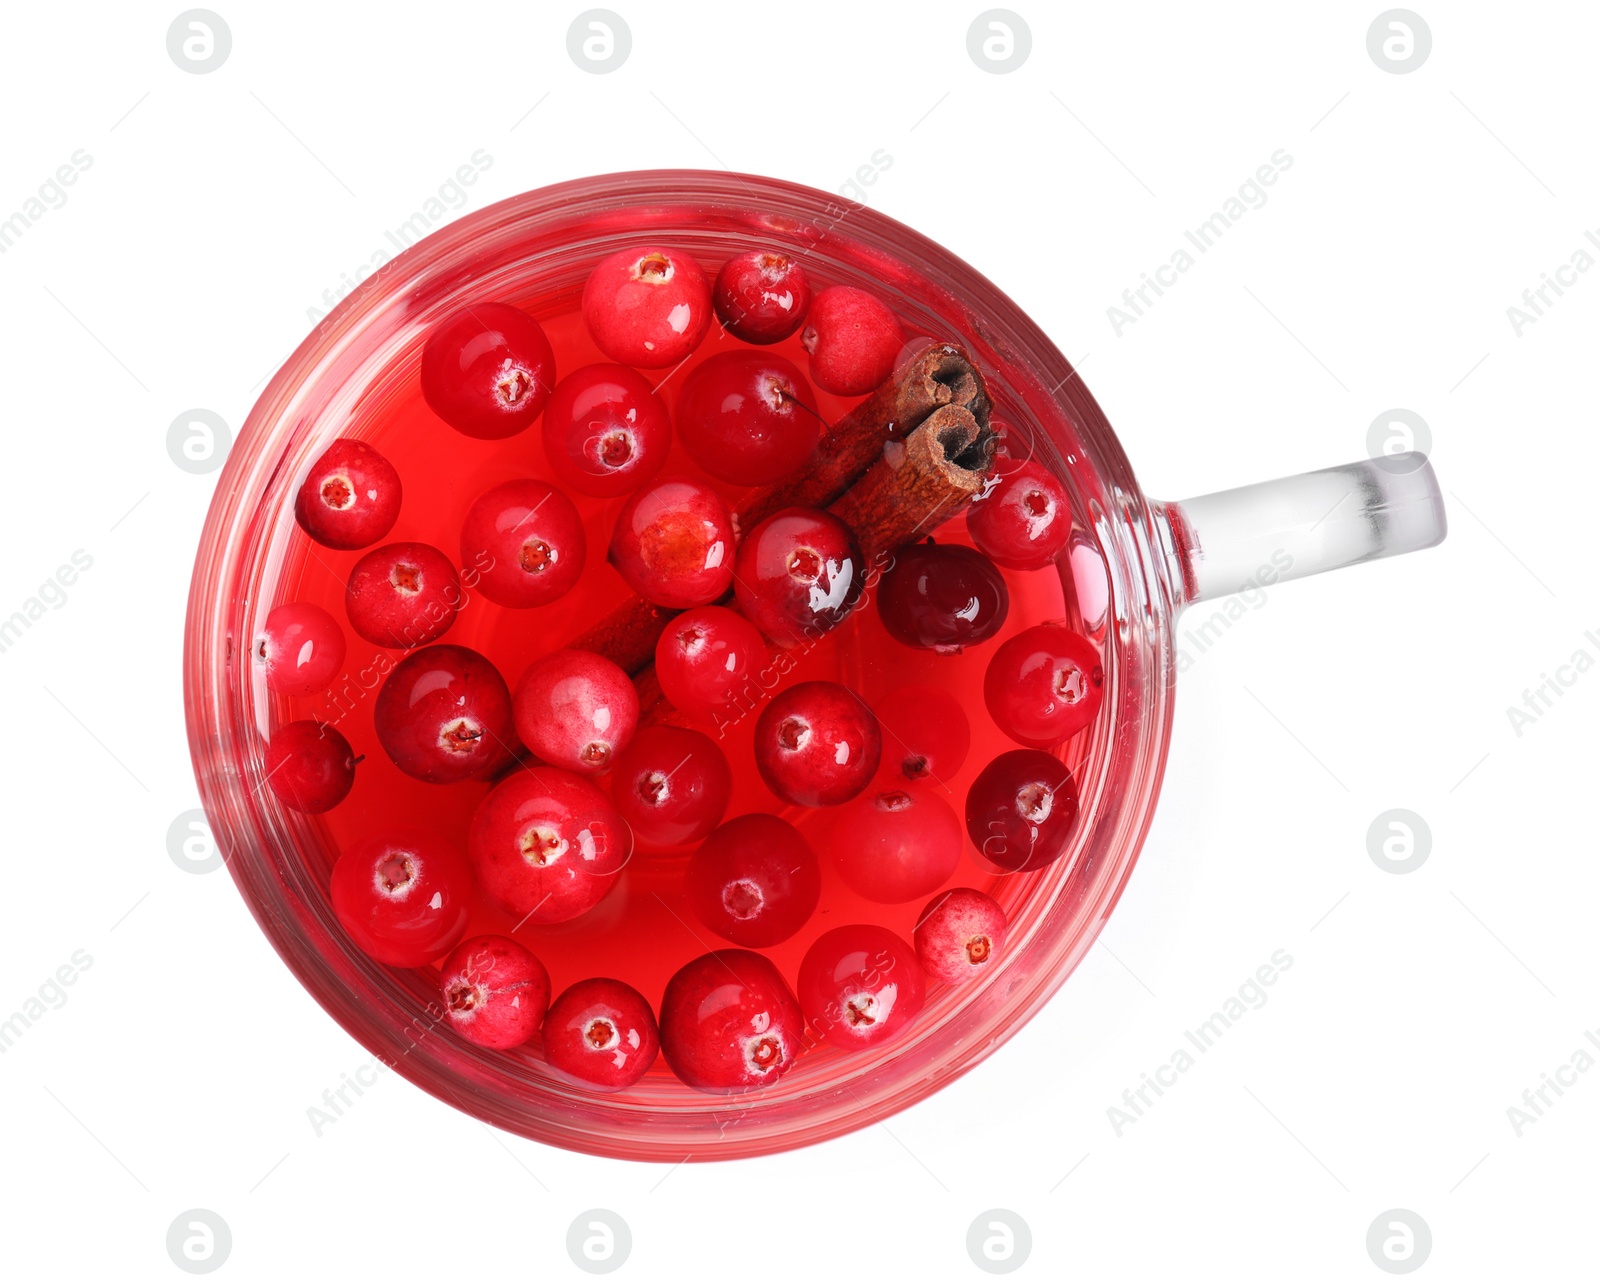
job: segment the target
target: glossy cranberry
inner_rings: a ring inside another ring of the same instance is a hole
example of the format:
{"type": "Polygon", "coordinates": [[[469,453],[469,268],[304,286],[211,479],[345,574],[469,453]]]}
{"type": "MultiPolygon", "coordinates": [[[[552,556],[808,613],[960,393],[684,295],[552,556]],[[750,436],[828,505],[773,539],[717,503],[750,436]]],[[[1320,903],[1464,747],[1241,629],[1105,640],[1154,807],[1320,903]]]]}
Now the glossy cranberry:
{"type": "Polygon", "coordinates": [[[280,604],[269,612],[254,645],[253,655],[270,691],[283,696],[306,696],[325,690],[340,670],[347,652],[343,630],[328,612],[308,601],[280,604]]]}
{"type": "Polygon", "coordinates": [[[656,1020],[648,1002],[640,993],[619,980],[593,977],[570,986],[551,1004],[543,1022],[543,1042],[546,1062],[559,1076],[579,1086],[608,1092],[628,1088],[642,1078],[656,1058],[660,1045],[656,1020]]]}
{"type": "Polygon", "coordinates": [[[829,848],[842,877],[853,890],[870,900],[885,904],[896,904],[928,895],[948,880],[954,872],[963,849],[961,823],[937,786],[907,783],[888,790],[874,790],[853,800],[834,816],[829,848]]]}
{"type": "Polygon", "coordinates": [[[768,647],[758,630],[741,615],[724,607],[706,606],[689,609],[668,622],[656,646],[656,672],[665,698],[683,714],[721,725],[731,721],[753,706],[759,693],[758,674],[769,657],[768,647]]]}
{"type": "Polygon", "coordinates": [[[581,517],[567,496],[534,479],[516,479],[490,489],[476,499],[466,513],[461,532],[462,565],[477,570],[476,586],[489,601],[508,608],[531,608],[549,605],[576,585],[584,570],[586,543],[581,517]]]}
{"type": "Polygon", "coordinates": [[[400,770],[417,779],[436,784],[446,784],[493,774],[510,763],[515,750],[511,695],[503,678],[489,659],[466,647],[436,644],[411,653],[391,671],[380,690],[373,711],[374,730],[383,749],[400,770]]]}
{"type": "Polygon", "coordinates": [[[524,744],[538,757],[551,765],[590,776],[607,770],[632,737],[639,718],[639,702],[636,688],[625,671],[608,659],[593,652],[563,648],[536,660],[521,677],[515,696],[515,727],[524,744]]]}
{"type": "Polygon", "coordinates": [[[816,638],[840,624],[858,601],[865,582],[864,565],[859,545],[848,525],[832,515],[815,509],[792,508],[779,511],[755,527],[739,545],[734,581],[736,599],[743,614],[775,643],[785,647],[816,638]]]}
{"type": "Polygon", "coordinates": [[[375,645],[407,649],[433,642],[450,628],[464,600],[457,573],[449,559],[435,547],[414,541],[385,545],[366,554],[353,567],[346,588],[345,603],[348,620],[358,635],[375,645]]]}
{"type": "Polygon", "coordinates": [[[941,688],[922,685],[910,685],[894,689],[872,703],[883,734],[884,746],[878,779],[892,783],[927,780],[940,785],[949,785],[964,762],[970,745],[970,725],[960,702],[941,688]]]}
{"type": "Polygon", "coordinates": [[[949,984],[959,984],[976,979],[991,967],[1004,947],[1007,927],[1006,916],[998,903],[982,892],[968,888],[955,888],[938,896],[925,907],[918,919],[913,937],[918,959],[928,976],[949,984]]]}
{"type": "Polygon", "coordinates": [[[877,770],[883,748],[877,719],[859,695],[836,682],[814,681],[797,684],[776,695],[763,710],[755,727],[754,748],[757,768],[768,787],[786,802],[809,807],[838,805],[860,794],[877,770]]]}
{"type": "Polygon", "coordinates": [[[597,786],[577,775],[557,769],[541,767],[520,771],[502,781],[479,803],[469,827],[468,852],[480,886],[490,899],[522,923],[549,924],[569,921],[593,907],[612,887],[631,853],[632,838],[626,824],[597,786]]]}
{"type": "Polygon", "coordinates": [[[686,378],[677,403],[678,438],[697,463],[715,478],[738,485],[753,486],[775,482],[808,467],[816,450],[822,425],[811,388],[794,364],[775,354],[749,350],[734,350],[716,354],[700,364],[686,378]]]}
{"type": "Polygon", "coordinates": [[[682,479],[658,482],[637,492],[619,513],[610,545],[609,560],[633,591],[657,606],[680,609],[711,602],[726,592],[734,574],[734,544],[732,520],[727,507],[715,490],[699,483],[682,479]]]}
{"type": "Polygon", "coordinates": [[[441,966],[440,989],[446,1017],[455,1032],[472,1043],[492,1049],[508,1049],[524,1044],[538,1032],[550,998],[549,974],[540,960],[518,942],[500,935],[480,935],[461,942],[441,966]]]}
{"type": "Polygon", "coordinates": [[[466,306],[435,326],[424,345],[421,361],[421,386],[425,401],[440,418],[465,435],[481,439],[501,439],[515,434],[529,427],[545,408],[555,383],[555,358],[550,344],[539,322],[518,308],[504,303],[488,302],[466,306]]]}
{"type": "Polygon", "coordinates": [[[1095,645],[1063,626],[1046,624],[1030,627],[1002,644],[991,659],[984,678],[985,703],[998,728],[1019,743],[1043,750],[1060,743],[1091,723],[1103,704],[1104,674],[1095,645]]]}
{"type": "Polygon", "coordinates": [[[666,406],[653,390],[652,382],[628,366],[599,363],[578,368],[558,383],[544,414],[542,433],[547,460],[562,484],[582,494],[608,498],[625,494],[650,481],[659,472],[671,446],[671,428],[666,406]]]}
{"type": "Polygon", "coordinates": [[[683,877],[685,897],[697,918],[715,933],[741,946],[762,947],[785,941],[801,929],[815,911],[820,897],[821,879],[817,858],[807,841],[791,824],[769,813],[740,815],[715,830],[693,855],[683,877]]]}
{"type": "Polygon", "coordinates": [[[1072,834],[1078,810],[1078,790],[1067,766],[1043,750],[1026,749],[1004,752],[984,768],[969,788],[966,804],[966,827],[969,838],[989,866],[1001,872],[1015,873],[1043,868],[1057,860],[1064,852],[1072,834]]]}
{"type": "Polygon", "coordinates": [[[874,295],[854,287],[836,286],[821,290],[812,303],[801,338],[802,345],[810,355],[811,380],[826,391],[845,397],[869,393],[885,381],[892,373],[905,337],[896,315],[874,295]]]}
{"type": "Polygon", "coordinates": [[[658,724],[641,728],[613,763],[612,800],[639,841],[661,846],[675,846],[699,842],[715,829],[725,814],[732,787],[732,774],[725,755],[709,737],[690,729],[658,724]]]}
{"type": "Polygon", "coordinates": [[[634,367],[657,368],[677,364],[695,350],[713,319],[709,284],[699,264],[685,252],[654,246],[645,246],[619,251],[600,261],[590,273],[583,292],[582,307],[585,324],[594,343],[613,361],[634,367]]]}
{"type": "Polygon", "coordinates": [[[341,802],[353,786],[357,760],[346,738],[334,727],[309,719],[283,723],[270,736],[265,754],[265,776],[275,795],[288,807],[300,812],[314,814],[326,812],[341,802]]]}
{"type": "Polygon", "coordinates": [[[340,924],[363,952],[383,963],[400,968],[421,968],[452,949],[462,938],[470,916],[473,891],[470,878],[458,850],[440,836],[426,831],[404,829],[366,838],[346,848],[335,863],[330,880],[330,901],[340,924]]]}
{"type": "Polygon", "coordinates": [[[999,565],[1020,571],[1046,567],[1063,551],[1071,535],[1072,522],[1069,502],[1063,486],[1044,466],[1035,461],[1024,461],[998,470],[983,496],[969,507],[967,514],[968,530],[975,544],[999,565]]]}
{"type": "Polygon", "coordinates": [[[872,924],[850,924],[833,929],[820,936],[803,957],[797,979],[797,996],[812,1031],[829,1044],[849,1050],[879,1045],[893,1038],[913,1021],[924,1005],[926,982],[913,948],[893,932],[872,924]]]}
{"type": "Polygon", "coordinates": [[[296,494],[295,513],[297,523],[312,540],[328,548],[351,550],[369,546],[387,535],[398,517],[403,491],[398,473],[385,457],[365,442],[344,437],[335,441],[314,464],[296,494]]]}
{"type": "Polygon", "coordinates": [[[975,550],[957,545],[925,543],[900,547],[880,581],[877,596],[878,613],[890,635],[909,646],[950,654],[993,637],[1005,623],[1009,607],[1009,594],[1001,572],[989,558],[975,550]]]}
{"type": "Polygon", "coordinates": [[[717,315],[729,333],[748,343],[763,345],[778,342],[797,331],[809,308],[812,292],[806,275],[799,262],[785,254],[773,251],[753,250],[727,260],[717,274],[713,288],[713,303],[717,315]]]}
{"type": "Polygon", "coordinates": [[[804,1019],[800,1006],[775,966],[763,956],[746,950],[726,949],[704,955],[683,966],[668,982],[661,1005],[660,1034],[662,1051],[675,1074],[688,1086],[705,1092],[731,1092],[772,1083],[791,1067],[803,1051],[804,1019]]]}

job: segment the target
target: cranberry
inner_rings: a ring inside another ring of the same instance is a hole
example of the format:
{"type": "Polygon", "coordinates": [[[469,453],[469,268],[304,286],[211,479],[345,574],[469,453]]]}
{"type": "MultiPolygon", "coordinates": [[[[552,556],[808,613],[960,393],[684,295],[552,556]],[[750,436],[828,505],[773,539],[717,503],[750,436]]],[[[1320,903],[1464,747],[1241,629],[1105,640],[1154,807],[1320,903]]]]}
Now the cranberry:
{"type": "Polygon", "coordinates": [[[262,669],[268,689],[275,694],[286,696],[307,696],[326,689],[343,664],[346,648],[343,631],[333,617],[320,607],[307,601],[280,604],[269,612],[255,644],[253,656],[262,669]]]}
{"type": "Polygon", "coordinates": [[[482,439],[503,439],[528,428],[544,409],[555,383],[555,357],[541,324],[520,309],[504,303],[488,302],[464,307],[435,326],[424,345],[421,361],[421,387],[425,401],[440,418],[466,436],[482,439]]]}
{"type": "Polygon", "coordinates": [[[681,712],[695,718],[725,722],[735,717],[750,701],[746,694],[755,680],[756,668],[768,657],[768,649],[758,630],[739,614],[724,607],[706,606],[687,610],[669,622],[656,646],[656,672],[665,698],[681,712]]]}
{"type": "Polygon", "coordinates": [[[988,864],[999,871],[1014,873],[1040,869],[1056,861],[1066,849],[1078,811],[1078,791],[1066,764],[1042,750],[1028,749],[1004,752],[982,770],[969,788],[966,804],[966,833],[988,864]]]}
{"type": "Polygon", "coordinates": [[[347,615],[357,634],[375,645],[407,649],[433,642],[450,628],[464,600],[456,570],[446,556],[433,546],[416,542],[387,544],[364,555],[353,567],[346,588],[345,602],[347,615]]]}
{"type": "Polygon", "coordinates": [[[715,478],[738,485],[753,486],[775,482],[805,468],[815,453],[822,425],[811,388],[794,365],[778,355],[748,350],[733,350],[714,355],[695,368],[686,379],[677,403],[678,437],[695,461],[715,478]]]}
{"type": "Polygon", "coordinates": [[[518,942],[500,935],[480,935],[462,942],[441,966],[440,989],[446,1016],[455,1032],[472,1043],[491,1049],[508,1049],[524,1044],[539,1030],[550,996],[549,974],[540,960],[518,942]]]}
{"type": "Polygon", "coordinates": [[[276,795],[287,807],[303,813],[316,814],[331,810],[347,796],[354,783],[355,767],[359,761],[345,737],[334,727],[309,719],[283,723],[270,736],[265,755],[266,779],[276,795]]]}
{"type": "Polygon", "coordinates": [[[815,638],[839,625],[858,601],[865,582],[863,557],[852,530],[841,520],[817,509],[793,508],[778,511],[751,531],[739,546],[734,579],[737,603],[748,619],[780,647],[815,638]]]}
{"type": "Polygon", "coordinates": [[[613,361],[636,367],[659,368],[679,363],[697,348],[712,320],[709,282],[698,263],[684,252],[646,245],[617,252],[600,261],[591,272],[583,290],[582,307],[585,324],[596,345],[613,361]]]}
{"type": "Polygon", "coordinates": [[[961,703],[943,689],[915,684],[894,689],[872,704],[884,736],[884,751],[878,776],[890,782],[929,780],[941,784],[951,781],[964,763],[970,744],[970,727],[961,703]]]}
{"type": "Polygon", "coordinates": [[[694,853],[684,874],[684,892],[689,905],[699,920],[719,935],[744,947],[772,946],[793,936],[812,916],[820,899],[821,877],[817,859],[809,844],[794,826],[774,815],[762,813],[739,816],[717,828],[694,853]]]}
{"type": "Polygon", "coordinates": [[[638,694],[628,674],[612,661],[593,652],[563,648],[534,661],[520,680],[515,697],[515,726],[524,744],[543,760],[559,768],[586,774],[597,774],[606,770],[632,737],[639,717],[638,694]]]}
{"type": "Polygon", "coordinates": [[[452,949],[463,936],[470,916],[474,890],[458,851],[443,838],[425,831],[400,830],[361,840],[345,849],[334,865],[330,881],[330,900],[338,921],[360,949],[382,963],[401,968],[421,968],[452,949]]]}
{"type": "Polygon", "coordinates": [[[495,486],[478,497],[467,511],[461,530],[462,565],[478,570],[478,586],[488,600],[508,608],[530,608],[548,605],[569,591],[581,578],[586,555],[586,540],[579,512],[565,495],[534,479],[518,479],[495,486]]]}
{"type": "Polygon", "coordinates": [[[992,718],[1002,731],[1020,743],[1042,750],[1060,743],[1092,722],[1103,703],[1104,674],[1095,645],[1063,626],[1043,624],[1027,628],[1003,644],[989,661],[984,680],[984,698],[992,718]]]}
{"type": "Polygon", "coordinates": [[[926,906],[919,917],[913,937],[919,962],[929,976],[949,984],[960,984],[974,979],[990,968],[1004,946],[1007,924],[1003,910],[994,899],[979,891],[968,888],[956,888],[940,895],[926,906]]]}
{"type": "Polygon", "coordinates": [[[436,645],[417,650],[400,662],[387,676],[373,708],[374,729],[381,745],[395,765],[408,775],[435,784],[447,784],[492,774],[509,764],[513,756],[512,701],[507,685],[494,665],[477,651],[454,645],[436,645]]]}
{"type": "Polygon", "coordinates": [[[398,517],[403,491],[398,473],[385,457],[363,441],[344,437],[333,442],[314,464],[296,494],[295,513],[297,523],[313,541],[330,548],[350,550],[369,546],[387,535],[398,517]]]}
{"type": "Polygon", "coordinates": [[[615,1091],[631,1087],[649,1070],[661,1046],[654,1014],[644,997],[625,983],[609,978],[591,978],[570,986],[550,1006],[543,1023],[543,1040],[546,1063],[560,1076],[582,1087],[604,1091],[615,1091]]]}
{"type": "Polygon", "coordinates": [[[796,684],[774,697],[757,720],[754,745],[757,768],[768,787],[784,801],[802,806],[828,806],[843,803],[861,793],[878,768],[882,746],[878,720],[862,699],[852,690],[834,682],[813,681],[796,684]]]}
{"type": "Polygon", "coordinates": [[[522,921],[548,925],[568,921],[592,908],[610,890],[631,853],[632,837],[625,822],[598,787],[578,775],[556,769],[541,767],[517,772],[499,783],[478,805],[469,828],[468,851],[480,885],[492,900],[522,921]]]}
{"type": "Polygon", "coordinates": [[[717,315],[731,335],[748,343],[762,345],[780,342],[799,328],[811,302],[811,288],[801,264],[784,254],[771,251],[753,250],[727,260],[717,274],[713,288],[713,303],[717,315]]]}
{"type": "Polygon", "coordinates": [[[732,520],[725,503],[713,488],[688,480],[667,480],[642,489],[629,500],[617,518],[608,558],[634,592],[657,606],[680,609],[711,602],[725,593],[734,575],[734,544],[732,520]]]}
{"type": "Polygon", "coordinates": [[[926,896],[947,881],[954,872],[963,849],[961,823],[935,786],[908,783],[892,789],[864,794],[837,813],[831,833],[831,851],[844,881],[860,895],[878,903],[895,904],[926,896]]]}
{"type": "Polygon", "coordinates": [[[913,948],[896,934],[874,924],[851,924],[827,931],[814,942],[800,964],[796,988],[801,1007],[814,1033],[833,1046],[851,1050],[885,1043],[907,1027],[924,1006],[926,982],[913,948]]]}
{"type": "Polygon", "coordinates": [[[883,625],[894,638],[909,646],[952,654],[993,637],[1006,621],[1010,596],[1000,571],[988,557],[972,549],[956,545],[925,543],[899,548],[879,584],[877,602],[883,625]]]}
{"type": "Polygon", "coordinates": [[[627,494],[657,475],[671,446],[671,430],[667,409],[646,378],[627,366],[599,362],[579,368],[558,382],[544,415],[542,431],[546,455],[559,480],[573,490],[590,496],[609,497],[627,494]]]}
{"type": "Polygon", "coordinates": [[[880,386],[892,373],[904,339],[901,325],[892,311],[874,295],[852,287],[834,286],[820,292],[812,303],[800,342],[810,355],[810,374],[815,383],[828,392],[844,396],[862,395],[880,386]]]}
{"type": "Polygon", "coordinates": [[[763,956],[746,950],[726,949],[700,956],[676,972],[666,986],[661,1008],[660,1033],[662,1051],[675,1074],[688,1086],[705,1092],[730,1092],[772,1083],[791,1067],[803,1050],[804,1020],[799,1004],[775,966],[763,956]]]}
{"type": "Polygon", "coordinates": [[[1072,522],[1070,506],[1063,486],[1043,465],[1029,459],[1004,468],[995,475],[983,495],[967,511],[968,530],[977,547],[1002,566],[1018,570],[1031,570],[1047,566],[1063,551],[1071,535],[1072,522]]]}
{"type": "Polygon", "coordinates": [[[710,738],[695,730],[665,725],[643,727],[615,760],[612,784],[613,802],[640,841],[662,846],[675,846],[702,841],[720,822],[728,805],[733,779],[726,757],[710,738]]]}

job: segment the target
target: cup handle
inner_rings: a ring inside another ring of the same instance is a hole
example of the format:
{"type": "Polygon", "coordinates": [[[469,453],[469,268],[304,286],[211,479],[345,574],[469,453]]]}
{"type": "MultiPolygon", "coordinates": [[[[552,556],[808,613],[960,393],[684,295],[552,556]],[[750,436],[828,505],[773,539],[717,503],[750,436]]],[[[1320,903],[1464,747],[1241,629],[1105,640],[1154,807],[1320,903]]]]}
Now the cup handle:
{"type": "Polygon", "coordinates": [[[1156,503],[1157,527],[1175,574],[1172,582],[1183,587],[1180,606],[1236,593],[1255,585],[1270,584],[1439,545],[1448,530],[1442,494],[1430,462],[1420,452],[1404,452],[1206,495],[1181,502],[1156,503]]]}

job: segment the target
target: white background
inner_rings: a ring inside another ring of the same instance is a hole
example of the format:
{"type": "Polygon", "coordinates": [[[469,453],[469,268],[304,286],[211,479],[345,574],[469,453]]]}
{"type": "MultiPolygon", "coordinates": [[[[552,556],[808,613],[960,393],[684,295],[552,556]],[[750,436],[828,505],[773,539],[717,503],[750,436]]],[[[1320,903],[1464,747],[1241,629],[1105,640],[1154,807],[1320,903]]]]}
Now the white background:
{"type": "Polygon", "coordinates": [[[613,74],[586,74],[568,56],[565,32],[581,5],[214,3],[233,32],[230,59],[210,75],[180,71],[165,49],[177,5],[13,6],[0,41],[0,219],[83,148],[93,164],[0,258],[4,447],[0,618],[21,607],[76,549],[94,563],[0,660],[6,811],[0,1017],[21,1006],[79,949],[94,962],[0,1058],[5,1114],[0,1236],[7,1279],[182,1279],[164,1246],[174,1216],[198,1206],[226,1219],[234,1245],[218,1279],[583,1280],[564,1243],[575,1215],[602,1206],[633,1229],[625,1278],[979,1280],[964,1235],[982,1210],[1009,1209],[1033,1230],[1024,1279],[1377,1280],[1366,1229],[1386,1209],[1419,1213],[1434,1239],[1421,1279],[1542,1279],[1590,1269],[1600,1067],[1583,1074],[1519,1137],[1506,1114],[1600,1027],[1594,946],[1594,670],[1518,736],[1505,711],[1581,648],[1598,660],[1592,393],[1600,272],[1588,273],[1518,337],[1505,312],[1600,228],[1594,5],[1418,4],[1434,35],[1431,57],[1410,75],[1380,71],[1365,44],[1381,3],[1067,6],[1016,0],[1034,39],[1024,66],[997,76],[968,58],[975,4],[613,3],[632,28],[632,56],[613,74]],[[1015,296],[1081,367],[1155,496],[1176,497],[1360,458],[1377,414],[1404,406],[1427,420],[1453,530],[1439,550],[1275,589],[1183,674],[1166,790],[1142,860],[1102,942],[1045,1012],[980,1069],[884,1127],[764,1161],[672,1168],[574,1156],[490,1132],[388,1074],[317,1138],[306,1110],[369,1059],[298,987],[257,930],[224,872],[196,877],[167,858],[167,826],[197,802],[184,736],[178,661],[189,570],[214,480],[173,466],[165,434],[180,411],[209,407],[235,427],[323,301],[478,148],[494,160],[457,212],[574,175],[651,166],[733,167],[837,189],[880,148],[893,158],[866,200],[954,249],[1015,296]],[[1117,337],[1105,312],[1280,148],[1293,168],[1149,313],[1117,337]],[[1119,1138],[1106,1113],[1277,949],[1295,962],[1254,1010],[1119,1138]],[[1368,824],[1394,806],[1418,812],[1433,832],[1430,859],[1406,876],[1379,870],[1366,849],[1368,824]]]}

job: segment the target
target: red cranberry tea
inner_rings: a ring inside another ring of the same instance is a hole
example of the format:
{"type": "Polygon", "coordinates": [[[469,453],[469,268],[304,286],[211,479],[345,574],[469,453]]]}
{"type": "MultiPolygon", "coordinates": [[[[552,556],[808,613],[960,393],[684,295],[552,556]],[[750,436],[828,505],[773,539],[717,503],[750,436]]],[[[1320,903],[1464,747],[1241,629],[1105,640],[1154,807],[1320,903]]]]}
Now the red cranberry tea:
{"type": "Polygon", "coordinates": [[[805,262],[773,248],[705,264],[669,246],[640,245],[594,262],[577,308],[489,295],[434,326],[413,369],[399,372],[312,466],[298,492],[299,560],[252,653],[285,715],[269,738],[266,779],[286,807],[320,815],[336,851],[328,899],[352,944],[387,967],[431,970],[448,1037],[536,1062],[580,1090],[623,1091],[647,1076],[715,1093],[764,1086],[804,1058],[844,1057],[902,1039],[941,990],[974,986],[1007,951],[1007,912],[1078,837],[1073,751],[1100,712],[1105,676],[1097,645],[1070,628],[1058,565],[1072,532],[1072,501],[1059,478],[1006,437],[959,335],[911,334],[882,298],[808,279],[805,262]]]}

